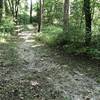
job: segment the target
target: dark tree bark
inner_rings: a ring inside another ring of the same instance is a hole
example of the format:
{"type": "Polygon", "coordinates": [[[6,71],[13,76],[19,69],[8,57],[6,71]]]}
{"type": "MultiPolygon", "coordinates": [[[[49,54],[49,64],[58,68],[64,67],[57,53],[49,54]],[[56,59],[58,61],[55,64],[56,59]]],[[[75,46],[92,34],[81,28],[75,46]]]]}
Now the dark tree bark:
{"type": "Polygon", "coordinates": [[[40,5],[39,10],[39,15],[38,13],[39,17],[38,28],[38,32],[40,32],[42,28],[43,24],[44,11],[44,0],[40,0],[40,4],[38,5],[40,5]]]}
{"type": "Polygon", "coordinates": [[[14,0],[16,1],[12,0],[8,0],[9,5],[10,9],[11,12],[14,19],[17,19],[18,15],[18,8],[20,0],[14,0]]]}
{"type": "Polygon", "coordinates": [[[39,17],[38,28],[38,32],[42,31],[41,30],[42,24],[42,0],[40,0],[40,4],[39,13],[39,17]]]}
{"type": "Polygon", "coordinates": [[[18,16],[18,12],[19,8],[18,10],[19,6],[18,8],[20,0],[16,0],[15,7],[15,16],[16,20],[18,16]]]}
{"type": "Polygon", "coordinates": [[[85,41],[86,46],[89,46],[91,42],[91,34],[92,36],[91,28],[91,24],[92,18],[91,17],[91,13],[90,0],[84,0],[84,6],[85,20],[85,25],[86,29],[84,30],[86,30],[85,41]]]}
{"type": "Polygon", "coordinates": [[[0,21],[1,23],[3,12],[3,0],[0,0],[0,21]]]}
{"type": "Polygon", "coordinates": [[[32,0],[31,0],[30,11],[30,23],[32,23],[32,0]]]}
{"type": "Polygon", "coordinates": [[[63,27],[63,31],[64,33],[68,33],[68,28],[69,24],[68,26],[69,22],[69,0],[64,0],[64,16],[63,20],[64,22],[63,27]]]}

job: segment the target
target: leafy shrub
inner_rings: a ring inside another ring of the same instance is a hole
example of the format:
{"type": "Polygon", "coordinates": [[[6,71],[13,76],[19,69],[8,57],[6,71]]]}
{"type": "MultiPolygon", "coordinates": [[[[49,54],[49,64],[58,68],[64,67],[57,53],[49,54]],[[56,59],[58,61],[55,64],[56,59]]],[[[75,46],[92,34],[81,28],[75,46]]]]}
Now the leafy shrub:
{"type": "Polygon", "coordinates": [[[80,28],[81,27],[73,23],[71,23],[69,27],[69,34],[68,34],[70,38],[70,41],[75,42],[84,42],[85,36],[85,30],[80,28]]]}
{"type": "Polygon", "coordinates": [[[21,13],[18,17],[18,20],[19,24],[29,24],[30,16],[28,14],[24,13],[22,15],[21,13]]]}
{"type": "Polygon", "coordinates": [[[8,17],[6,18],[4,18],[1,23],[0,26],[0,32],[6,33],[10,33],[8,32],[12,33],[14,30],[14,24],[15,24],[12,19],[14,18],[8,17]]]}
{"type": "Polygon", "coordinates": [[[96,59],[100,59],[100,50],[93,48],[87,48],[87,54],[91,55],[92,57],[96,59]]]}
{"type": "Polygon", "coordinates": [[[42,33],[40,33],[38,37],[39,39],[40,40],[47,44],[52,46],[55,45],[59,44],[63,39],[62,40],[63,36],[62,28],[60,27],[55,26],[51,25],[52,26],[44,26],[46,27],[42,29],[42,33]]]}
{"type": "Polygon", "coordinates": [[[36,16],[35,15],[32,19],[33,22],[35,23],[39,23],[38,17],[36,16]]]}
{"type": "Polygon", "coordinates": [[[64,48],[65,52],[69,53],[80,54],[86,53],[87,49],[83,44],[84,43],[78,42],[71,42],[67,44],[62,47],[64,48]]]}
{"type": "Polygon", "coordinates": [[[74,43],[70,44],[67,44],[63,46],[65,51],[66,52],[70,54],[72,54],[72,53],[76,55],[83,54],[84,54],[96,59],[100,59],[100,50],[95,48],[86,47],[81,43],[79,44],[81,44],[80,46],[77,42],[76,44],[74,43]],[[83,46],[82,47],[82,45],[83,45],[83,46]]]}

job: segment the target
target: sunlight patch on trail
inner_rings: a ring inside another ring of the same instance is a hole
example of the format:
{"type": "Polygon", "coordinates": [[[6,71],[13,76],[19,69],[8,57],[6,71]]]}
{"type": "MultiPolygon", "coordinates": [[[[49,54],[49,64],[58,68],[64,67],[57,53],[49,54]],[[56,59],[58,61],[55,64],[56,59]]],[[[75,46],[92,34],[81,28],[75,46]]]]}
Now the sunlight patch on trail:
{"type": "Polygon", "coordinates": [[[4,38],[0,38],[0,43],[7,43],[6,39],[4,38]]]}
{"type": "Polygon", "coordinates": [[[36,44],[38,45],[33,45],[32,48],[44,46],[43,44],[36,44]]]}
{"type": "Polygon", "coordinates": [[[23,32],[19,33],[18,34],[19,37],[26,40],[32,36],[32,33],[28,31],[27,32],[23,32]]]}
{"type": "Polygon", "coordinates": [[[35,42],[35,40],[27,40],[24,42],[30,43],[35,42]]]}

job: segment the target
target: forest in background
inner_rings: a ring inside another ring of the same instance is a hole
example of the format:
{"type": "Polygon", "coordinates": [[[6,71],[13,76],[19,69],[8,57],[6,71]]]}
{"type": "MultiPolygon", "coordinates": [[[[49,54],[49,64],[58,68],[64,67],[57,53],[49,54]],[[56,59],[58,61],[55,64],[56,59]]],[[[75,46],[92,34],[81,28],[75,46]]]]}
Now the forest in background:
{"type": "Polygon", "coordinates": [[[0,0],[0,100],[100,100],[100,0],[0,0]]]}
{"type": "Polygon", "coordinates": [[[2,34],[14,34],[14,29],[16,25],[16,24],[21,25],[32,24],[33,26],[37,26],[37,32],[39,32],[37,39],[51,46],[58,46],[62,48],[64,48],[65,52],[69,53],[80,54],[85,54],[97,59],[100,59],[100,1],[98,0],[39,0],[34,3],[33,2],[35,1],[31,0],[0,0],[0,35],[2,38],[2,34]]]}

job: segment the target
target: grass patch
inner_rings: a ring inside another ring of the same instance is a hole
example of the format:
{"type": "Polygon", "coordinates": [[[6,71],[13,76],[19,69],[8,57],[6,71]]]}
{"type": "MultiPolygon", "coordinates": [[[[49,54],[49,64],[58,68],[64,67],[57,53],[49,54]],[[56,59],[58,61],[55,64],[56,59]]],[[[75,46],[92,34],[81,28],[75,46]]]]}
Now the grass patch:
{"type": "Polygon", "coordinates": [[[45,28],[43,28],[41,33],[39,34],[38,39],[43,42],[51,46],[54,46],[60,43],[63,39],[63,31],[61,27],[53,26],[54,25],[50,26],[45,26],[45,28]]]}

